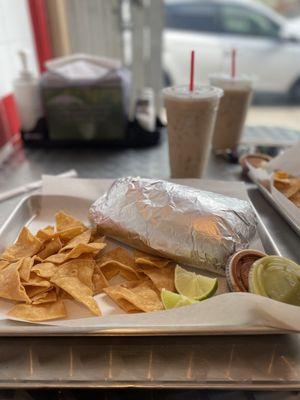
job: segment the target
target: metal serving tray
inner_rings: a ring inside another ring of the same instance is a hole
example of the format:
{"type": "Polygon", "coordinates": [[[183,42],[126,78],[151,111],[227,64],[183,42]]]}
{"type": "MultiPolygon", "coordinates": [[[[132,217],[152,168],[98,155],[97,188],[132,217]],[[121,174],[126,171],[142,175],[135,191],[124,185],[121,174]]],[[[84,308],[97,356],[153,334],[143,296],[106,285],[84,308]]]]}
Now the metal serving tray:
{"type": "Polygon", "coordinates": [[[271,160],[266,168],[256,168],[246,161],[248,172],[248,177],[255,183],[262,194],[272,206],[286,221],[296,233],[300,236],[300,225],[298,216],[295,217],[296,208],[291,208],[292,203],[289,202],[282,193],[276,194],[276,190],[272,193],[273,189],[266,187],[267,186],[271,186],[271,174],[277,170],[287,171],[296,176],[299,174],[299,161],[300,142],[285,151],[280,155],[271,160]],[[264,186],[262,182],[266,182],[266,186],[264,186]],[[283,202],[278,195],[282,197],[283,202]]]}
{"type": "MultiPolygon", "coordinates": [[[[216,336],[216,332],[206,331],[206,336],[176,336],[179,332],[173,332],[175,336],[165,336],[160,332],[126,332],[108,331],[73,337],[72,333],[67,333],[43,331],[43,327],[37,332],[37,325],[9,324],[1,322],[0,327],[0,388],[157,388],[196,388],[268,390],[300,390],[300,358],[299,351],[300,335],[252,335],[216,336]],[[149,334],[152,337],[141,337],[149,334]]],[[[0,231],[0,243],[9,243],[14,240],[21,225],[31,222],[40,212],[42,196],[34,195],[21,201],[0,231]]],[[[272,253],[279,253],[275,241],[260,221],[259,232],[265,251],[272,253]]],[[[273,329],[260,333],[276,333],[273,329]]]]}
{"type": "MultiPolygon", "coordinates": [[[[234,325],[228,326],[206,326],[198,329],[193,326],[178,326],[177,322],[158,327],[150,323],[136,328],[131,325],[120,327],[107,326],[103,329],[89,332],[85,328],[77,329],[68,328],[61,326],[57,326],[30,324],[3,319],[0,322],[0,336],[46,336],[50,335],[57,336],[78,336],[87,335],[91,336],[106,335],[183,335],[214,334],[212,335],[224,334],[258,334],[283,333],[273,328],[258,326],[238,326],[234,325]]],[[[73,208],[78,208],[83,200],[81,199],[62,196],[44,196],[37,194],[25,198],[19,204],[5,223],[0,231],[0,239],[1,247],[4,247],[13,242],[17,236],[22,226],[32,224],[35,218],[39,217],[42,201],[47,201],[50,208],[49,212],[54,214],[50,204],[56,201],[64,199],[65,204],[68,204],[68,210],[71,214],[73,208]]],[[[261,221],[259,219],[259,234],[266,252],[279,255],[279,251],[273,239],[261,221]]]]}
{"type": "MultiPolygon", "coordinates": [[[[258,181],[254,179],[253,180],[262,194],[287,222],[298,235],[300,236],[300,227],[286,212],[275,200],[270,192],[258,181]]],[[[251,180],[252,178],[250,174],[251,180]]]]}

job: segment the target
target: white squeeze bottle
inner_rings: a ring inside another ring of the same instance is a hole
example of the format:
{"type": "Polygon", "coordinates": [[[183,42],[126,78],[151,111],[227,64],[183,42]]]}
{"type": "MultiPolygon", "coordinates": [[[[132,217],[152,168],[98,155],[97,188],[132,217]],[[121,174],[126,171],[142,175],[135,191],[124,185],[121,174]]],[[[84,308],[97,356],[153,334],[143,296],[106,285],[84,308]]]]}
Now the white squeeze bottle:
{"type": "Polygon", "coordinates": [[[19,76],[13,83],[14,88],[14,92],[21,123],[21,130],[25,131],[31,131],[35,127],[39,119],[43,114],[39,86],[39,80],[35,77],[33,73],[29,71],[28,66],[28,56],[26,50],[20,50],[19,54],[22,66],[22,68],[19,76]]]}

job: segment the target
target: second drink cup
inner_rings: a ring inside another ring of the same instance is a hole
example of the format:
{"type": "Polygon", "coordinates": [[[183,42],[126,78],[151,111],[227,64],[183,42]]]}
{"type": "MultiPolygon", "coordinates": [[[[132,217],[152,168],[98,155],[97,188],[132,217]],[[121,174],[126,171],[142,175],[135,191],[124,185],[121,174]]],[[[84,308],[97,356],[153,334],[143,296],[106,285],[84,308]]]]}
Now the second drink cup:
{"type": "Polygon", "coordinates": [[[198,178],[202,176],[205,167],[209,156],[216,117],[220,99],[223,94],[223,90],[212,86],[197,86],[191,91],[188,86],[175,86],[163,89],[164,104],[166,108],[168,125],[169,151],[169,155],[172,178],[198,178]]]}
{"type": "Polygon", "coordinates": [[[220,102],[218,113],[213,136],[213,149],[215,152],[228,150],[235,151],[242,135],[247,113],[252,97],[252,79],[240,77],[232,77],[228,75],[212,75],[210,78],[210,83],[223,89],[224,95],[220,102]]]}

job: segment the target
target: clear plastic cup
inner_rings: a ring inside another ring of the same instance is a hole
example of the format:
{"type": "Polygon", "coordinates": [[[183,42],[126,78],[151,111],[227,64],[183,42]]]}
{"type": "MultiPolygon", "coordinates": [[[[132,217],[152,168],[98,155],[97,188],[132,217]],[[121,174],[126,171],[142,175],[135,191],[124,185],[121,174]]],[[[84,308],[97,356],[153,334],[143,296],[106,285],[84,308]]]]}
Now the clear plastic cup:
{"type": "Polygon", "coordinates": [[[213,151],[236,150],[243,132],[248,109],[252,98],[252,94],[253,78],[240,76],[233,78],[229,75],[216,74],[210,76],[210,83],[215,86],[220,88],[225,92],[220,102],[213,137],[213,151]]]}
{"type": "Polygon", "coordinates": [[[163,91],[164,103],[166,108],[168,125],[169,151],[169,158],[172,178],[197,178],[201,177],[205,168],[211,148],[212,136],[220,98],[223,94],[223,90],[212,86],[196,86],[191,93],[188,86],[175,86],[166,88],[163,91]]]}

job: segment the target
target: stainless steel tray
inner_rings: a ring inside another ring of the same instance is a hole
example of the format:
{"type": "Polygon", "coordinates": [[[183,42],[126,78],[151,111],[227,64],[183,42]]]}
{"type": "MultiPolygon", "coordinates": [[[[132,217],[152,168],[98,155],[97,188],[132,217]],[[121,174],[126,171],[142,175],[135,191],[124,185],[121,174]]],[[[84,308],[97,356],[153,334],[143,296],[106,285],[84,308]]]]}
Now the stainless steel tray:
{"type": "MultiPolygon", "coordinates": [[[[75,330],[64,327],[45,325],[29,324],[6,320],[0,320],[0,336],[75,336],[136,335],[191,335],[208,334],[212,335],[225,334],[259,334],[284,333],[272,328],[259,326],[238,326],[234,325],[230,326],[208,326],[197,329],[193,326],[178,326],[176,321],[170,326],[153,327],[153,325],[135,327],[129,326],[111,328],[105,327],[105,329],[88,332],[83,328],[75,330]]],[[[21,227],[25,225],[29,225],[39,214],[41,209],[41,202],[46,198],[38,194],[23,199],[5,223],[0,231],[0,239],[1,247],[5,247],[14,241],[21,227]]],[[[261,221],[259,221],[259,234],[266,252],[279,255],[279,251],[269,232],[265,228],[261,221]]],[[[78,208],[82,199],[73,198],[69,210],[72,214],[72,207],[78,208]]],[[[51,204],[52,196],[47,196],[48,204],[51,204]]],[[[52,198],[57,200],[57,195],[52,198]]],[[[72,199],[68,196],[67,200],[72,199]]]]}
{"type": "MultiPolygon", "coordinates": [[[[300,226],[297,224],[295,222],[285,211],[282,207],[280,207],[276,201],[274,199],[272,195],[259,181],[255,180],[253,180],[254,182],[257,186],[262,194],[279,213],[286,221],[299,236],[300,236],[300,226]]],[[[251,176],[250,174],[250,178],[252,179],[251,176]]]]}
{"type": "MultiPolygon", "coordinates": [[[[119,336],[93,337],[57,337],[53,334],[40,333],[41,337],[24,337],[38,335],[34,332],[28,333],[20,323],[18,330],[1,332],[4,337],[0,338],[0,388],[156,388],[179,388],[261,390],[300,390],[300,335],[206,336],[193,337],[179,336],[126,337],[114,332],[119,336]]],[[[1,230],[0,236],[9,242],[15,238],[20,225],[31,221],[39,211],[41,196],[33,196],[22,201],[9,218],[1,230]]],[[[277,252],[276,244],[261,223],[259,227],[263,243],[267,251],[277,252]]]]}

